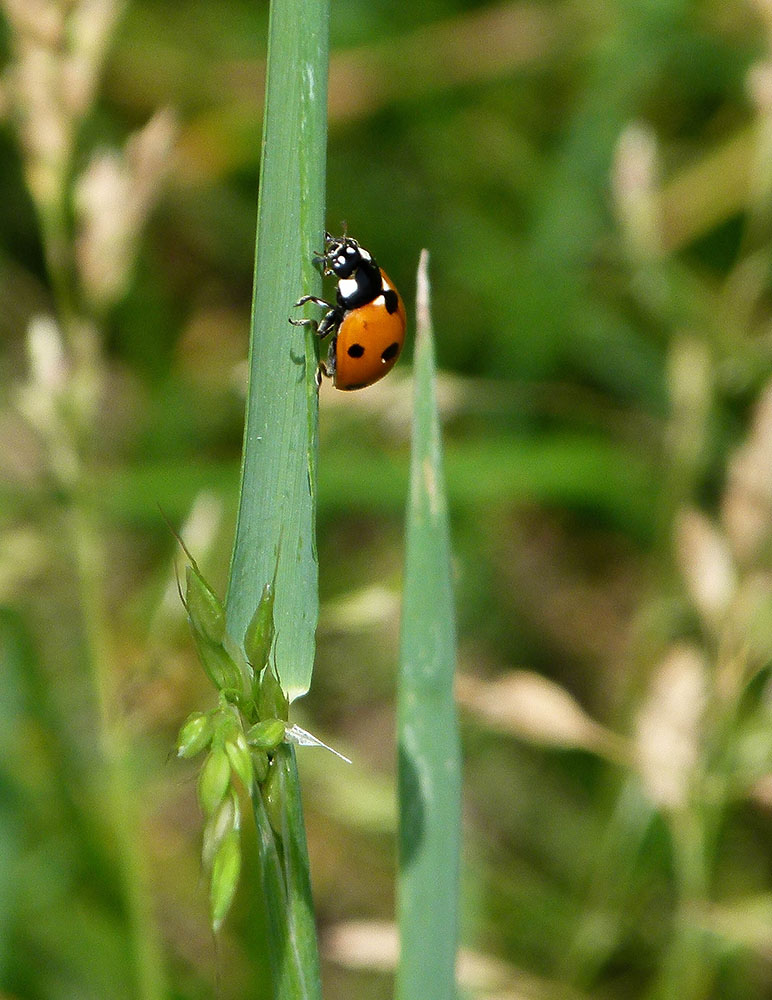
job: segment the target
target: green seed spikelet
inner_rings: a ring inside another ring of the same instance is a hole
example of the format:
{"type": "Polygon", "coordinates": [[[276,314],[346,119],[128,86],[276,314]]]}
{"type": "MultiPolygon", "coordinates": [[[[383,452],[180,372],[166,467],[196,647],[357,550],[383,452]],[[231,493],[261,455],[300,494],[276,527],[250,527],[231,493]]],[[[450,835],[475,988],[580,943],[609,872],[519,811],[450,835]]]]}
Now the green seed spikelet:
{"type": "Polygon", "coordinates": [[[231,780],[231,766],[225,749],[221,746],[215,746],[204,764],[199,777],[198,788],[198,800],[206,816],[211,816],[225,797],[231,780]]]}
{"type": "Polygon", "coordinates": [[[241,865],[241,848],[239,832],[234,829],[225,836],[217,849],[213,859],[210,892],[210,899],[212,926],[214,932],[218,931],[231,906],[238,883],[241,865]]]}
{"type": "Polygon", "coordinates": [[[266,719],[259,722],[248,730],[246,737],[249,744],[255,747],[269,751],[276,749],[285,738],[286,724],[282,719],[266,719]]]}
{"type": "Polygon", "coordinates": [[[273,613],[275,592],[272,583],[266,583],[263,590],[260,601],[246,631],[244,639],[244,647],[247,658],[256,675],[267,665],[275,634],[275,629],[273,613]]]}
{"type": "Polygon", "coordinates": [[[180,730],[177,743],[177,755],[184,758],[191,758],[208,747],[211,741],[214,729],[211,715],[199,712],[190,715],[180,730]]]}

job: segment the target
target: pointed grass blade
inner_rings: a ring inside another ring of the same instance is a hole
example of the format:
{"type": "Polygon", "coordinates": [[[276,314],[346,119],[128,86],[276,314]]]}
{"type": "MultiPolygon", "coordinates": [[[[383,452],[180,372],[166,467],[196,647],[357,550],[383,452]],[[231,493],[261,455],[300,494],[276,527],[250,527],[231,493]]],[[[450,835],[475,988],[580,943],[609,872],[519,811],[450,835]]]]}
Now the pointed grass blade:
{"type": "MultiPolygon", "coordinates": [[[[322,279],[313,266],[313,252],[320,248],[324,226],[329,0],[271,0],[269,38],[250,345],[249,377],[238,517],[226,605],[227,629],[233,640],[241,645],[268,583],[272,583],[275,638],[271,664],[290,699],[308,691],[313,665],[318,602],[318,579],[315,537],[317,418],[317,348],[314,335],[288,323],[300,295],[320,292],[322,279]]],[[[322,1000],[308,860],[294,752],[280,747],[262,786],[254,786],[253,801],[260,845],[260,863],[269,932],[267,940],[275,1000],[322,1000]],[[266,808],[271,781],[270,814],[266,808]]],[[[267,756],[258,757],[267,772],[267,756]]]]}
{"type": "Polygon", "coordinates": [[[401,950],[396,993],[399,1000],[450,1000],[455,994],[455,956],[457,946],[461,779],[460,749],[453,688],[456,653],[455,618],[452,590],[449,527],[444,487],[439,419],[435,391],[435,366],[429,310],[427,255],[424,250],[418,269],[418,323],[414,367],[414,415],[409,495],[407,511],[405,576],[403,601],[398,702],[398,775],[400,812],[398,910],[401,950]]]}
{"type": "Polygon", "coordinates": [[[273,580],[278,557],[275,592],[276,661],[282,685],[292,699],[308,690],[311,677],[318,606],[318,580],[315,544],[315,503],[317,400],[315,382],[317,358],[313,335],[289,324],[294,304],[303,293],[319,293],[321,280],[313,265],[313,253],[322,243],[324,211],[329,0],[273,0],[270,10],[269,41],[250,348],[249,383],[237,531],[231,566],[227,603],[228,631],[239,644],[259,603],[263,587],[273,580]]]}

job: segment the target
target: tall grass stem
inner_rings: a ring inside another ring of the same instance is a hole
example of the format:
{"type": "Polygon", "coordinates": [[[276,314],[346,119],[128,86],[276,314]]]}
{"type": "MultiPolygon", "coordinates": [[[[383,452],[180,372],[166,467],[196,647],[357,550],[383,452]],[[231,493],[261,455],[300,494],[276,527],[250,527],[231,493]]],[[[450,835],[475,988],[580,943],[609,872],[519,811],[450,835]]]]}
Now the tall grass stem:
{"type": "MultiPolygon", "coordinates": [[[[316,462],[318,409],[316,379],[318,353],[314,335],[287,322],[301,294],[320,294],[321,278],[313,265],[313,252],[321,247],[324,226],[329,0],[273,0],[270,9],[266,88],[250,342],[249,377],[238,518],[226,602],[228,631],[240,644],[267,582],[275,581],[274,619],[276,630],[273,661],[282,687],[291,699],[308,691],[313,667],[318,606],[318,572],[315,539],[316,462]]],[[[275,1000],[320,1000],[321,986],[307,851],[295,756],[291,748],[281,748],[274,758],[272,778],[254,791],[253,802],[260,846],[261,874],[268,918],[270,960],[275,1000]]]]}

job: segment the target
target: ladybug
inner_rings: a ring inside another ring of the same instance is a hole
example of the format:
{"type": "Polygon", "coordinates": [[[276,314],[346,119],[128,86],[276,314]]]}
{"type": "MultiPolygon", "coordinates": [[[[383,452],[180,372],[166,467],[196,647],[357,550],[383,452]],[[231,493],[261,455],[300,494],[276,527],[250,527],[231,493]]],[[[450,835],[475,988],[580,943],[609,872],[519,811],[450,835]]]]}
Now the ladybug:
{"type": "Polygon", "coordinates": [[[298,307],[310,302],[325,307],[327,311],[319,323],[310,319],[290,320],[295,326],[311,326],[321,339],[331,335],[326,363],[320,365],[321,370],[332,378],[334,386],[340,390],[354,390],[371,385],[389,372],[400,355],[405,340],[406,316],[404,304],[394,285],[369,252],[355,240],[347,236],[334,237],[325,232],[325,250],[316,256],[323,266],[323,274],[337,276],[337,300],[335,304],[311,295],[304,296],[294,305],[298,307]]]}

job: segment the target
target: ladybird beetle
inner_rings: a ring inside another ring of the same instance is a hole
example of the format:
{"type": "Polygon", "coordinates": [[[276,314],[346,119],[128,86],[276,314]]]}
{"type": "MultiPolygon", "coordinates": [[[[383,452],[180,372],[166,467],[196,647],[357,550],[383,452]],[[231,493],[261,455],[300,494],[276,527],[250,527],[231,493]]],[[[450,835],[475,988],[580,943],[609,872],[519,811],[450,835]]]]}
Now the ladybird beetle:
{"type": "Polygon", "coordinates": [[[316,257],[323,264],[323,274],[337,276],[337,300],[335,304],[311,295],[304,296],[294,305],[298,307],[310,302],[325,307],[327,311],[319,323],[309,319],[290,321],[295,325],[310,325],[321,339],[332,335],[326,364],[322,362],[321,370],[333,379],[333,385],[340,390],[354,390],[371,385],[390,371],[400,355],[405,340],[406,314],[402,299],[391,281],[369,252],[355,240],[347,236],[334,237],[325,232],[325,251],[316,257]]]}

